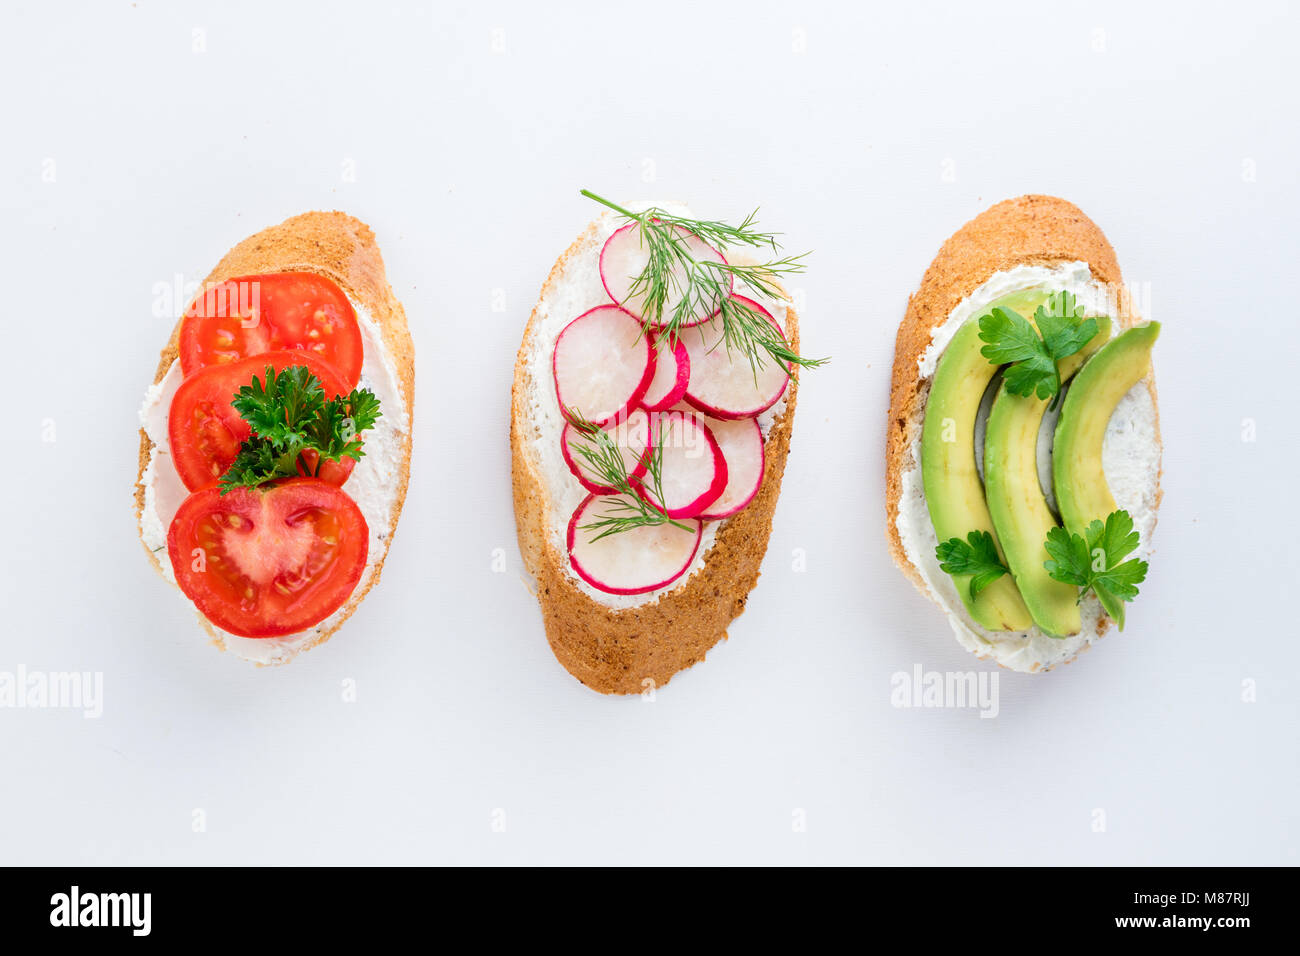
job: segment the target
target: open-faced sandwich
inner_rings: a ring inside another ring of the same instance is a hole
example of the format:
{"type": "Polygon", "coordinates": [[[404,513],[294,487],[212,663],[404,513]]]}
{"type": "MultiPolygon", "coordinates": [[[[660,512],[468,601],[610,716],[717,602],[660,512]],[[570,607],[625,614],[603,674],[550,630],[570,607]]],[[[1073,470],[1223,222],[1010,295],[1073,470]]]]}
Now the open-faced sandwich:
{"type": "Polygon", "coordinates": [[[409,471],[414,374],[413,349],[403,309],[391,291],[373,234],[365,224],[341,213],[312,212],[288,220],[238,243],[217,265],[175,327],[141,411],[141,440],[135,502],[140,536],[154,566],[191,600],[214,644],[258,664],[279,664],[331,637],[379,578],[404,501],[409,471]]]}
{"type": "Polygon", "coordinates": [[[1070,661],[1104,634],[1112,622],[1123,630],[1126,608],[1145,578],[1160,498],[1161,445],[1150,355],[1160,327],[1137,316],[1112,248],[1098,227],[1072,204],[1049,196],[1027,196],[997,204],[964,226],[944,244],[912,297],[897,336],[887,440],[887,525],[891,554],[910,580],[942,608],[962,646],[1013,670],[1036,672],[1070,661]]]}
{"type": "Polygon", "coordinates": [[[548,640],[558,660],[585,685],[605,693],[637,693],[666,683],[676,672],[701,660],[743,610],[767,546],[792,430],[799,365],[818,364],[798,356],[799,321],[777,277],[802,269],[800,257],[780,256],[774,234],[759,232],[752,216],[738,226],[693,218],[687,208],[671,203],[619,205],[583,191],[606,208],[555,263],[526,328],[515,367],[511,430],[514,500],[520,551],[535,583],[548,640]]]}

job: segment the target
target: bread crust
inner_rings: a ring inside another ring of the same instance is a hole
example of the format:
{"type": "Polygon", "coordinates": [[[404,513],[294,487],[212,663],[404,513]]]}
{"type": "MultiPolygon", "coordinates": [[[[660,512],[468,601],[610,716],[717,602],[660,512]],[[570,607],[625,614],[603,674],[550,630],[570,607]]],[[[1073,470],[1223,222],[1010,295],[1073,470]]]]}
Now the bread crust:
{"type": "MultiPolygon", "coordinates": [[[[784,411],[775,419],[767,438],[765,475],[757,495],[741,513],[723,521],[704,563],[685,583],[644,606],[622,609],[608,609],[580,589],[566,569],[568,557],[553,546],[548,527],[551,497],[536,464],[529,455],[527,436],[532,429],[528,411],[528,361],[540,315],[540,303],[560,278],[567,263],[590,243],[600,223],[594,221],[556,261],[527,324],[517,358],[512,391],[511,441],[513,496],[519,546],[526,568],[534,580],[548,642],[560,663],[583,684],[604,694],[632,694],[663,686],[678,672],[702,660],[708,651],[727,635],[728,625],[743,612],[765,554],[790,444],[798,386],[797,372],[790,378],[784,411]]],[[[785,332],[796,353],[799,346],[798,316],[788,306],[785,332]]]]}
{"type": "MultiPolygon", "coordinates": [[[[383,261],[372,230],[365,223],[344,213],[315,211],[297,215],[244,239],[229,251],[206,278],[204,286],[242,276],[288,272],[311,272],[333,280],[353,300],[361,304],[376,321],[399,377],[408,423],[399,471],[397,492],[388,532],[384,537],[384,549],[367,578],[343,606],[338,620],[298,648],[297,654],[327,641],[348,619],[380,577],[404,503],[408,485],[413,433],[414,389],[414,350],[404,310],[388,283],[383,261]]],[[[134,497],[137,526],[140,534],[145,494],[143,478],[155,445],[141,427],[138,469],[134,497]]],[[[161,353],[154,384],[160,383],[178,356],[179,320],[161,353]]],[[[217,646],[225,649],[221,634],[200,613],[198,618],[217,646]]],[[[163,571],[160,557],[145,548],[151,562],[161,575],[163,571]]]]}
{"type": "MultiPolygon", "coordinates": [[[[964,225],[945,242],[926,271],[917,292],[911,296],[897,333],[886,439],[886,531],[891,556],[910,581],[926,596],[934,599],[919,572],[906,555],[897,527],[902,476],[917,432],[922,424],[930,382],[918,379],[918,362],[931,342],[933,331],[945,321],[955,307],[994,274],[1023,265],[1051,266],[1076,261],[1088,263],[1093,278],[1115,290],[1120,307],[1119,326],[1128,327],[1140,322],[1124,284],[1115,252],[1098,226],[1073,204],[1053,196],[1027,195],[997,203],[964,225]]],[[[1156,395],[1153,373],[1147,382],[1154,402],[1156,395]]],[[[1159,436],[1158,403],[1155,433],[1159,436]]],[[[1157,487],[1156,505],[1158,509],[1161,492],[1157,487]]]]}

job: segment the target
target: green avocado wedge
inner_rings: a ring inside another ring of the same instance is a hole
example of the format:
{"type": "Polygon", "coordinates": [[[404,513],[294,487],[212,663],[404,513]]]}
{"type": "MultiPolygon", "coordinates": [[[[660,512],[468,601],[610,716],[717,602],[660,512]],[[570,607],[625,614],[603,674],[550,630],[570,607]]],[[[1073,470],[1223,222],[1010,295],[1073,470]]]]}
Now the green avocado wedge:
{"type": "MultiPolygon", "coordinates": [[[[923,482],[928,509],[939,543],[954,538],[965,540],[971,531],[987,531],[998,545],[998,537],[988,508],[975,457],[975,423],[980,404],[997,367],[981,354],[978,319],[974,316],[962,325],[940,358],[933,379],[924,417],[921,448],[923,482]]],[[[972,600],[969,591],[970,575],[953,575],[954,585],[974,621],[987,630],[1023,631],[1034,623],[1011,575],[1004,575],[988,585],[972,600]]],[[[989,307],[1005,307],[1030,316],[1048,298],[1048,291],[1028,290],[1003,297],[989,307]]]]}
{"type": "MultiPolygon", "coordinates": [[[[1151,322],[1125,331],[1107,343],[1083,366],[1066,395],[1055,431],[1053,450],[1053,486],[1063,525],[1072,534],[1085,535],[1085,529],[1095,518],[1103,521],[1118,508],[1106,480],[1102,462],[1103,441],[1108,424],[1120,400],[1149,373],[1151,352],[1160,330],[1159,323],[1151,322]]],[[[1122,631],[1125,618],[1123,602],[1098,594],[1104,609],[1122,631]]]]}
{"type": "MultiPolygon", "coordinates": [[[[1044,545],[1049,531],[1058,525],[1040,486],[1037,462],[1038,436],[1050,399],[1016,395],[1001,387],[991,408],[985,430],[984,473],[987,504],[1011,573],[1035,624],[1046,634],[1062,637],[1078,633],[1081,628],[1077,586],[1052,579],[1043,565],[1048,556],[1044,545]]],[[[1109,317],[1097,316],[1098,333],[1080,351],[1057,362],[1061,383],[1065,384],[1110,337],[1111,323],[1109,317]]]]}

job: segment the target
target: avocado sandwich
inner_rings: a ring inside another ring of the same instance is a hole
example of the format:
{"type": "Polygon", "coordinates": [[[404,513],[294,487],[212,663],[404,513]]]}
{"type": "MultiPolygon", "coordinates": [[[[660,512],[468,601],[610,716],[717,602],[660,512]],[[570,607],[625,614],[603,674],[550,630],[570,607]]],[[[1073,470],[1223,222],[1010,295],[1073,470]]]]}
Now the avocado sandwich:
{"type": "Polygon", "coordinates": [[[1125,285],[1114,251],[1100,229],[1075,206],[1059,198],[1031,195],[998,203],[965,225],[943,245],[911,298],[897,335],[886,446],[887,532],[892,557],[915,586],[943,609],[960,644],[976,655],[1017,671],[1041,672],[1072,660],[1113,628],[1124,629],[1128,607],[1146,578],[1160,497],[1161,445],[1151,354],[1160,327],[1138,315],[1137,296],[1125,285]]]}

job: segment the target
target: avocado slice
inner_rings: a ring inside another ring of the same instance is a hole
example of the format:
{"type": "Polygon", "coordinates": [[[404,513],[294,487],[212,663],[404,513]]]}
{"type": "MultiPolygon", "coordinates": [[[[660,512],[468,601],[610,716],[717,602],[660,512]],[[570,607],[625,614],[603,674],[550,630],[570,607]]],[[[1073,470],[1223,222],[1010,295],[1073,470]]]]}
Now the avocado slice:
{"type": "MultiPolygon", "coordinates": [[[[1046,634],[1061,637],[1077,633],[1081,627],[1077,587],[1051,578],[1044,566],[1047,555],[1044,545],[1049,530],[1058,525],[1042,491],[1037,466],[1037,448],[1039,431],[1050,400],[1012,394],[1002,387],[996,396],[986,424],[984,464],[985,491],[989,510],[1009,567],[1034,623],[1046,634]]],[[[1109,317],[1097,316],[1098,332],[1080,351],[1057,362],[1062,385],[1110,338],[1111,323],[1109,317]]]]}
{"type": "MultiPolygon", "coordinates": [[[[925,413],[921,445],[923,482],[929,513],[939,541],[966,537],[972,531],[988,531],[1002,554],[976,465],[974,436],[976,416],[986,389],[998,368],[982,355],[977,316],[962,325],[940,358],[933,379],[925,413]]],[[[973,620],[986,630],[1027,630],[1034,623],[1011,575],[1004,575],[987,586],[972,601],[969,591],[970,575],[953,575],[954,585],[973,620]]],[[[1050,293],[1036,289],[1013,293],[992,303],[989,308],[1000,307],[1031,315],[1050,293]]]]}
{"type": "MultiPolygon", "coordinates": [[[[1160,330],[1159,323],[1151,322],[1125,331],[1106,344],[1083,366],[1066,395],[1054,435],[1053,456],[1053,486],[1063,525],[1070,533],[1082,535],[1093,520],[1104,520],[1118,508],[1106,481],[1102,463],[1102,448],[1107,425],[1119,401],[1149,373],[1151,352],[1160,330]]],[[[1125,618],[1124,602],[1099,594],[1103,608],[1122,631],[1125,618]]]]}

